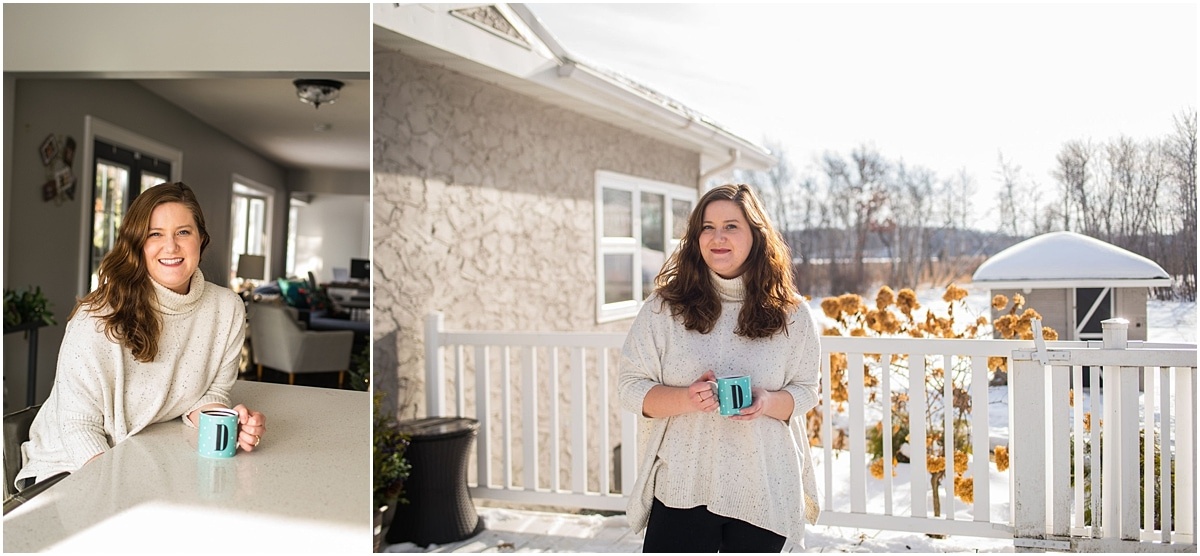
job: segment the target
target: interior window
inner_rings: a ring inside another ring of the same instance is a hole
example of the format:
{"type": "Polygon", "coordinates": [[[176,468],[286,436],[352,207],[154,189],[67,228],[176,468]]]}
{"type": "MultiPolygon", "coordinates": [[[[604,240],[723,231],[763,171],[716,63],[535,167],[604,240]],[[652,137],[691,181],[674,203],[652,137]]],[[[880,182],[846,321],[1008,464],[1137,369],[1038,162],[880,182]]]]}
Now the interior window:
{"type": "Polygon", "coordinates": [[[270,233],[270,209],[273,193],[270,189],[239,178],[234,181],[233,188],[231,223],[231,251],[229,283],[236,289],[240,288],[249,280],[259,282],[270,277],[265,275],[255,276],[240,276],[246,272],[239,273],[238,262],[242,255],[257,255],[265,257],[264,268],[270,269],[270,233]]]}
{"type": "Polygon", "coordinates": [[[98,266],[106,254],[112,250],[116,236],[128,207],[136,196],[150,187],[168,181],[171,171],[171,163],[140,152],[97,139],[94,143],[93,159],[95,181],[93,189],[92,234],[86,291],[91,291],[98,287],[98,266]]]}

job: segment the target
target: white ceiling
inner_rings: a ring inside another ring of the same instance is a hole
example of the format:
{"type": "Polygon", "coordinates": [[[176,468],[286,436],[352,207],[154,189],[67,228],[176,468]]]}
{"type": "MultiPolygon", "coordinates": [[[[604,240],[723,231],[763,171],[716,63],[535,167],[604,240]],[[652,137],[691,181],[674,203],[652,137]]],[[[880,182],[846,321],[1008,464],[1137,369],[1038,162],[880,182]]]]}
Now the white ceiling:
{"type": "Polygon", "coordinates": [[[297,99],[291,77],[270,78],[139,79],[135,82],[269,159],[287,168],[306,170],[311,169],[369,171],[371,158],[370,115],[370,79],[345,80],[339,98],[332,104],[322,104],[318,109],[297,99]],[[314,130],[319,124],[330,124],[328,132],[314,130]]]}

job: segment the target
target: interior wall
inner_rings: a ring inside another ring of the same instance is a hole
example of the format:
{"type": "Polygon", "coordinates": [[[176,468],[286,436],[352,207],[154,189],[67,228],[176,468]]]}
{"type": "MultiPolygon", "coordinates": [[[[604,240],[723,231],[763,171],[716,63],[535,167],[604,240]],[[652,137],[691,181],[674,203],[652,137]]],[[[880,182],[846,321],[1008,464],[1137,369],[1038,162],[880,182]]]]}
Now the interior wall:
{"type": "MultiPolygon", "coordinates": [[[[14,115],[14,103],[15,79],[5,74],[3,78],[3,103],[2,107],[3,113],[1,121],[6,122],[11,122],[14,115]]],[[[5,164],[0,164],[3,168],[3,174],[0,178],[5,183],[11,182],[11,166],[8,162],[12,160],[12,126],[4,125],[2,130],[3,142],[3,149],[0,153],[5,164]]],[[[9,266],[8,251],[6,244],[3,250],[3,258],[0,264],[4,283],[7,284],[7,270],[9,266]]],[[[10,190],[6,186],[3,190],[3,203],[0,207],[10,207],[10,190]]],[[[2,238],[7,238],[9,233],[10,219],[4,217],[3,224],[2,238]]]]}
{"type": "Polygon", "coordinates": [[[322,4],[166,4],[5,4],[3,38],[7,45],[26,45],[22,48],[4,48],[4,70],[10,72],[100,72],[127,77],[147,75],[177,77],[210,72],[319,72],[333,79],[341,72],[370,72],[370,51],[362,37],[370,31],[370,6],[366,3],[322,4]],[[136,30],[137,41],[113,39],[124,30],[136,30]]]}
{"type": "MultiPolygon", "coordinates": [[[[57,353],[65,322],[84,283],[80,268],[81,231],[88,223],[81,221],[82,203],[90,184],[77,183],[75,199],[59,203],[41,201],[41,184],[47,180],[37,149],[48,134],[73,137],[80,146],[72,169],[78,181],[83,175],[84,118],[87,114],[183,152],[182,179],[197,192],[212,240],[199,266],[209,281],[224,284],[229,271],[231,180],[234,173],[279,189],[286,200],[286,171],[138,85],[124,80],[58,79],[17,79],[12,90],[12,119],[6,122],[6,144],[12,153],[6,168],[4,217],[7,232],[4,238],[5,288],[16,289],[39,285],[52,305],[58,324],[40,331],[38,362],[38,400],[44,399],[52,384],[57,353]]],[[[5,412],[24,406],[27,360],[25,342],[19,333],[5,336],[4,361],[5,383],[5,412]]],[[[286,202],[279,203],[282,210],[274,220],[273,249],[282,254],[286,237],[286,202]]]]}
{"type": "Polygon", "coordinates": [[[321,194],[312,196],[307,206],[300,207],[297,212],[297,235],[295,275],[303,277],[311,270],[320,282],[332,281],[334,266],[349,269],[351,258],[369,258],[369,219],[370,198],[366,195],[338,195],[321,194]]]}
{"type": "Polygon", "coordinates": [[[369,171],[291,169],[288,173],[288,181],[289,189],[293,192],[303,192],[317,194],[370,195],[371,175],[369,171]]]}

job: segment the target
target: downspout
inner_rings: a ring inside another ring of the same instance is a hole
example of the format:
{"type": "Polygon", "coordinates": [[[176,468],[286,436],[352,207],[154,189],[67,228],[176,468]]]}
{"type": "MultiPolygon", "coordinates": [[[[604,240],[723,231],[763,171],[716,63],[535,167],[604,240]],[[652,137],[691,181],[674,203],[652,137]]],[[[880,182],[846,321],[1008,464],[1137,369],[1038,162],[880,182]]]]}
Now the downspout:
{"type": "Polygon", "coordinates": [[[731,157],[729,161],[714,168],[702,174],[698,181],[698,189],[703,191],[708,180],[713,177],[733,168],[737,165],[740,160],[740,150],[736,148],[730,148],[729,153],[731,157]]]}

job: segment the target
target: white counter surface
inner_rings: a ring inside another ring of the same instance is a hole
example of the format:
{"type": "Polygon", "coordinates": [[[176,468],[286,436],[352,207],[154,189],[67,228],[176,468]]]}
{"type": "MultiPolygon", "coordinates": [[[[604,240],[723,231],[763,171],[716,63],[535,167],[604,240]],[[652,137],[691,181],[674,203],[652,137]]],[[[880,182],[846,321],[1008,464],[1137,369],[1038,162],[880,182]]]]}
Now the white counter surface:
{"type": "Polygon", "coordinates": [[[233,403],[243,403],[267,416],[267,431],[259,448],[250,453],[239,451],[233,459],[208,459],[197,455],[195,431],[178,420],[157,424],[130,438],[3,518],[3,552],[65,551],[174,552],[266,551],[271,552],[370,552],[372,543],[370,398],[368,393],[244,381],[238,380],[232,392],[233,403]]]}

